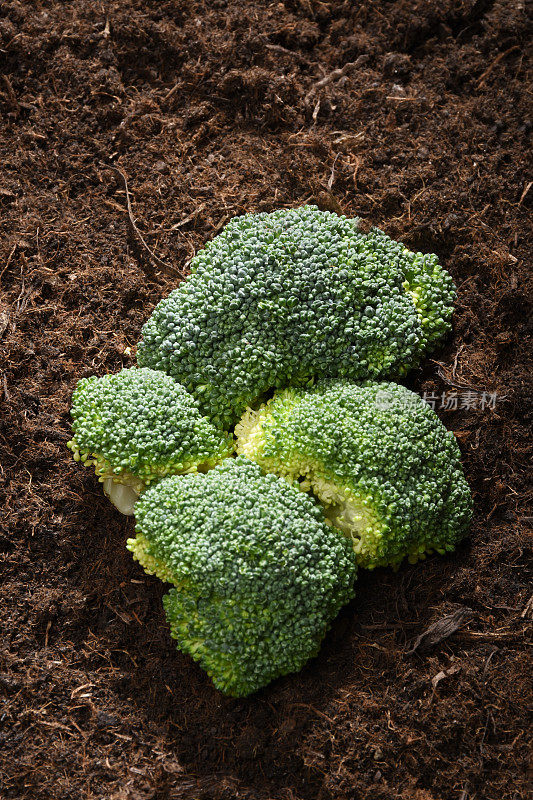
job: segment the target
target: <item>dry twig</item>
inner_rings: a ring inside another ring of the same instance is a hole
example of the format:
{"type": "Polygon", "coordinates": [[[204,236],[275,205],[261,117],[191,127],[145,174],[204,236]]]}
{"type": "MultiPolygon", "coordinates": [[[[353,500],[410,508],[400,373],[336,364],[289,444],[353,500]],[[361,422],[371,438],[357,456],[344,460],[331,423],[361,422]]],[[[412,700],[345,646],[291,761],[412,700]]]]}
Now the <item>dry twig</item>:
{"type": "Polygon", "coordinates": [[[14,111],[17,115],[20,111],[20,105],[18,101],[14,91],[11,83],[7,75],[3,75],[2,77],[6,90],[7,97],[14,111]]]}
{"type": "Polygon", "coordinates": [[[477,88],[481,87],[485,80],[492,71],[496,65],[508,55],[512,52],[520,49],[520,45],[514,45],[507,50],[499,54],[489,66],[483,73],[480,77],[477,82],[477,88]]]}
{"type": "Polygon", "coordinates": [[[328,192],[331,192],[332,187],[335,180],[335,167],[340,154],[337,153],[334,159],[329,179],[327,184],[327,188],[328,192]]]}
{"type": "Polygon", "coordinates": [[[353,62],[348,62],[341,68],[335,69],[313,85],[307,93],[304,99],[305,105],[308,105],[311,98],[318,90],[326,86],[334,81],[338,80],[346,75],[351,71],[363,65],[368,60],[369,56],[366,54],[362,54],[353,62]]]}
{"type": "Polygon", "coordinates": [[[271,43],[266,37],[260,35],[260,39],[267,49],[277,53],[289,56],[297,61],[306,65],[311,65],[312,63],[308,58],[297,52],[276,44],[271,43]]]}
{"type": "Polygon", "coordinates": [[[161,259],[150,249],[137,226],[133,215],[131,203],[131,198],[128,186],[127,178],[124,172],[117,167],[106,165],[108,169],[110,169],[119,175],[122,181],[124,187],[126,198],[127,213],[128,217],[130,232],[141,246],[143,250],[155,264],[166,270],[173,270],[172,266],[161,259]]]}
{"type": "Polygon", "coordinates": [[[533,185],[533,181],[527,183],[522,193],[519,201],[519,205],[521,205],[526,196],[533,185]]]}

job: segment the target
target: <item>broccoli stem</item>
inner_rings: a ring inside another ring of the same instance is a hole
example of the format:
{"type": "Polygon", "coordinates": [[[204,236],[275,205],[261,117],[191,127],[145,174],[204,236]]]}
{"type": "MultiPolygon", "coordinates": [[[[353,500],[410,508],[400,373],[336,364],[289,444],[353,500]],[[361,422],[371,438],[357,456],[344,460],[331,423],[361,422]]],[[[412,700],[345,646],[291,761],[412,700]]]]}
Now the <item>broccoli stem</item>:
{"type": "Polygon", "coordinates": [[[106,478],[103,482],[103,490],[105,494],[114,506],[123,514],[127,516],[132,516],[135,503],[139,497],[140,491],[130,485],[119,483],[110,478],[106,478]]]}

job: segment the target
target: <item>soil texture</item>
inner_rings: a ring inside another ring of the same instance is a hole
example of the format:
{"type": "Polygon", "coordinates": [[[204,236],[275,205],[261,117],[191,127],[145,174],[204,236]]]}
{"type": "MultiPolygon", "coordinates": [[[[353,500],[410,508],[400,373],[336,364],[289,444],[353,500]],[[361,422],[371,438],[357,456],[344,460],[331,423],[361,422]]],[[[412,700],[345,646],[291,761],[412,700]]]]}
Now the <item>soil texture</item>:
{"type": "Polygon", "coordinates": [[[532,178],[528,160],[531,126],[527,47],[532,27],[522,0],[283,0],[101,0],[4,0],[0,7],[0,300],[1,490],[0,797],[12,800],[526,800],[528,779],[527,705],[531,698],[531,517],[528,482],[531,381],[530,276],[532,178]],[[176,651],[163,618],[160,581],[146,577],[124,547],[134,523],[111,508],[92,474],[71,460],[69,402],[77,379],[132,365],[130,351],[154,305],[179,282],[192,255],[235,214],[297,205],[310,201],[379,226],[412,249],[437,253],[459,287],[453,334],[406,383],[429,400],[460,443],[476,509],[471,536],[454,555],[399,569],[360,573],[356,598],[337,618],[318,657],[299,674],[288,676],[246,700],[225,699],[193,661],[176,651]],[[152,257],[128,222],[124,181],[117,168],[128,178],[132,212],[152,257]]]}

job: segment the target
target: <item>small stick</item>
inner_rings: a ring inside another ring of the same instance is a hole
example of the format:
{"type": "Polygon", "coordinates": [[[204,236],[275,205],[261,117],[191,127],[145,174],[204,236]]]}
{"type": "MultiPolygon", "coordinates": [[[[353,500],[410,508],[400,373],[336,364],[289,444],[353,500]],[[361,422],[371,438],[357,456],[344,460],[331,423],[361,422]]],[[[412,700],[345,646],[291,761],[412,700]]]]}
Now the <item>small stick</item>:
{"type": "Polygon", "coordinates": [[[526,196],[533,185],[533,181],[532,181],[528,183],[527,184],[522,193],[519,201],[519,205],[521,205],[526,196]]]}
{"type": "Polygon", "coordinates": [[[168,101],[180,88],[182,84],[180,80],[164,95],[163,99],[164,101],[168,101]]]}
{"type": "Polygon", "coordinates": [[[400,102],[411,101],[416,101],[418,97],[408,96],[404,97],[390,96],[386,96],[385,99],[388,100],[400,102]]]}
{"type": "Polygon", "coordinates": [[[0,273],[0,279],[2,278],[4,273],[7,269],[9,266],[17,247],[17,244],[15,244],[9,254],[6,262],[4,267],[0,273]]]}
{"type": "Polygon", "coordinates": [[[457,351],[455,355],[454,361],[452,369],[452,377],[455,381],[456,376],[456,372],[458,361],[458,359],[465,346],[463,343],[457,351]]]}
{"type": "Polygon", "coordinates": [[[477,82],[477,88],[481,87],[485,80],[492,71],[497,64],[504,58],[512,52],[520,49],[520,45],[514,45],[505,51],[499,54],[493,61],[480,77],[477,82]]]}
{"type": "Polygon", "coordinates": [[[330,193],[335,179],[335,167],[340,154],[338,153],[337,153],[334,159],[334,161],[332,167],[330,176],[327,185],[327,189],[330,193]]]}
{"type": "Polygon", "coordinates": [[[7,96],[14,111],[18,114],[20,111],[20,106],[14,91],[11,83],[7,75],[3,75],[2,77],[7,92],[7,96]]]}
{"type": "Polygon", "coordinates": [[[168,264],[162,260],[150,249],[137,226],[133,215],[129,190],[126,175],[117,167],[106,165],[108,169],[110,169],[119,175],[123,183],[126,197],[127,213],[131,232],[141,245],[143,249],[148,255],[157,265],[166,270],[172,270],[173,268],[168,264]]]}
{"type": "Polygon", "coordinates": [[[527,616],[531,616],[531,612],[533,612],[533,595],[532,595],[527,602],[523,609],[521,613],[521,618],[523,618],[527,616]]]}
{"type": "Polygon", "coordinates": [[[307,93],[304,99],[304,102],[307,106],[312,96],[320,89],[334,81],[338,80],[346,75],[350,71],[364,64],[369,58],[368,54],[362,54],[353,62],[348,62],[341,68],[336,69],[314,84],[307,93]]]}
{"type": "Polygon", "coordinates": [[[271,43],[263,37],[260,37],[262,42],[265,44],[266,49],[270,50],[274,52],[290,56],[301,63],[308,65],[308,66],[313,63],[307,58],[299,53],[295,51],[290,50],[280,45],[275,44],[271,43]]]}
{"type": "Polygon", "coordinates": [[[161,228],[154,231],[150,231],[150,233],[172,232],[179,229],[191,221],[206,207],[206,203],[201,203],[193,212],[169,228],[161,228]]]}

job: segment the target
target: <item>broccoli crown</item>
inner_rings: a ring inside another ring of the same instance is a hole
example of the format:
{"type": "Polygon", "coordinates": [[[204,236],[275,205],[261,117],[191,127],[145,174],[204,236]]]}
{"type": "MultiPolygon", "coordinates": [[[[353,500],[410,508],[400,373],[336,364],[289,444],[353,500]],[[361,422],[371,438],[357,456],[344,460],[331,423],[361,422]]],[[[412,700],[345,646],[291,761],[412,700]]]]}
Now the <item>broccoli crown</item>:
{"type": "Polygon", "coordinates": [[[325,525],[323,514],[313,499],[273,475],[264,476],[258,465],[243,457],[228,459],[205,475],[170,476],[147,489],[135,505],[137,538],[128,540],[128,547],[148,570],[175,584],[164,600],[167,617],[179,648],[197,660],[220,690],[234,696],[245,696],[280,676],[300,669],[309,658],[315,656],[328,626],[342,605],[351,599],[356,571],[355,556],[348,540],[338,531],[325,525]]]}
{"type": "Polygon", "coordinates": [[[74,392],[72,410],[74,438],[68,443],[76,459],[93,465],[102,482],[110,479],[125,484],[130,484],[139,491],[156,478],[169,474],[189,471],[214,465],[232,452],[233,446],[230,437],[217,429],[201,414],[196,401],[183,387],[164,373],[146,368],[132,368],[99,378],[94,376],[80,380],[74,392]]]}
{"type": "Polygon", "coordinates": [[[354,380],[401,375],[417,364],[424,352],[449,328],[454,292],[451,276],[439,267],[436,256],[413,253],[376,228],[365,234],[358,230],[358,221],[306,206],[294,209],[236,217],[191,261],[191,275],[157,307],[143,328],[138,350],[138,363],[166,372],[184,384],[199,400],[201,408],[214,423],[226,429],[234,424],[249,403],[271,387],[303,384],[313,377],[342,377],[354,380]]]}
{"type": "Polygon", "coordinates": [[[356,385],[343,381],[325,381],[308,390],[296,388],[281,391],[256,411],[248,410],[236,428],[237,452],[257,461],[263,469],[293,481],[299,479],[302,491],[311,490],[324,505],[327,519],[351,537],[359,565],[370,568],[388,565],[397,566],[406,555],[412,563],[433,551],[441,553],[451,550],[466,533],[471,514],[471,495],[460,464],[460,452],[453,434],[447,431],[433,410],[417,395],[402,386],[385,382],[356,385]]]}

